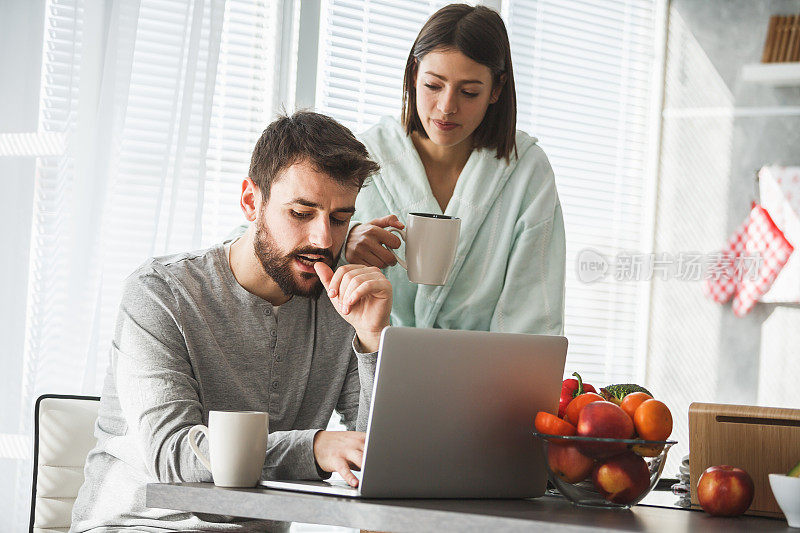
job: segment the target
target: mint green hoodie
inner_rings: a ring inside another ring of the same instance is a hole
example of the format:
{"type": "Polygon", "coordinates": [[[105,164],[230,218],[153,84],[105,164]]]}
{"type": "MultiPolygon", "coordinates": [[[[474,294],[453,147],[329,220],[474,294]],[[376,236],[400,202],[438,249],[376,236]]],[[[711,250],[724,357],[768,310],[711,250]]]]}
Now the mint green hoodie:
{"type": "MultiPolygon", "coordinates": [[[[453,269],[445,286],[428,286],[411,283],[402,267],[395,265],[384,270],[393,287],[392,325],[542,334],[563,334],[566,250],[563,218],[552,169],[546,156],[533,138],[518,130],[516,137],[518,159],[512,155],[510,163],[496,159],[494,150],[473,150],[461,174],[444,214],[462,219],[460,239],[453,269]]],[[[420,158],[410,138],[394,118],[386,117],[359,137],[382,169],[357,197],[354,220],[364,222],[394,213],[405,224],[409,212],[443,213],[432,193],[420,158]]]]}

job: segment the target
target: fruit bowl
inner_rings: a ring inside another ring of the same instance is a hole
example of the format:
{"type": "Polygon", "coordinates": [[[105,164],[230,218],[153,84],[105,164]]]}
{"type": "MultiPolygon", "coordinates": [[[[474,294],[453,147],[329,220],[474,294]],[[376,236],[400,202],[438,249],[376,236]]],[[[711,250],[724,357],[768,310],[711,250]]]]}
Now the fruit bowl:
{"type": "Polygon", "coordinates": [[[552,435],[534,432],[534,436],[542,441],[544,458],[550,480],[560,493],[576,505],[609,508],[628,508],[642,500],[656,485],[661,475],[669,449],[676,441],[650,441],[638,439],[621,439],[552,435]]]}

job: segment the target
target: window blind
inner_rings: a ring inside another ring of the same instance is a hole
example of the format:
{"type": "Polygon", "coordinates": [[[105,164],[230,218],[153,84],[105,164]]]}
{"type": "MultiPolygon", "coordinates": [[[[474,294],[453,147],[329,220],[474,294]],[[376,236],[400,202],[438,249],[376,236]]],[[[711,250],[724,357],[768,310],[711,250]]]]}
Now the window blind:
{"type": "Polygon", "coordinates": [[[511,0],[504,7],[511,42],[519,107],[518,128],[538,137],[553,166],[564,214],[567,239],[567,266],[565,332],[570,341],[566,373],[578,370],[586,380],[604,383],[633,381],[641,376],[644,354],[639,352],[648,314],[639,311],[648,270],[643,268],[641,281],[617,279],[623,255],[637,255],[647,251],[651,213],[645,210],[651,178],[648,174],[648,155],[651,144],[649,111],[654,88],[656,3],[648,0],[511,0]],[[579,253],[590,248],[606,257],[610,267],[605,277],[592,283],[581,282],[576,272],[579,253]]]}
{"type": "Polygon", "coordinates": [[[449,2],[438,0],[410,0],[400,3],[389,0],[325,0],[322,6],[320,52],[316,105],[320,112],[332,116],[356,133],[361,133],[385,115],[400,116],[403,74],[407,57],[418,32],[429,16],[449,2]]]}
{"type": "MultiPolygon", "coordinates": [[[[84,274],[96,280],[100,291],[77,295],[87,301],[86,308],[71,310],[66,307],[81,289],[70,284],[70,254],[83,247],[73,242],[75,219],[83,216],[75,187],[86,188],[74,174],[74,159],[69,156],[39,158],[35,190],[26,356],[36,369],[28,373],[29,391],[54,389],[68,375],[72,387],[100,391],[123,279],[148,257],[205,247],[219,241],[243,220],[238,204],[240,180],[247,174],[252,148],[277,107],[274,87],[278,58],[274,52],[281,37],[279,12],[281,4],[267,0],[228,0],[224,2],[188,2],[184,0],[140,0],[137,11],[124,10],[117,15],[136,17],[130,36],[122,32],[115,38],[132,40],[129,68],[112,69],[126,95],[113,116],[121,122],[112,139],[107,188],[97,202],[95,245],[97,271],[84,274]],[[84,313],[92,325],[90,338],[75,338],[66,316],[84,313]],[[85,369],[66,361],[90,362],[97,356],[97,364],[85,369]],[[217,40],[211,37],[215,23],[222,26],[217,40]],[[187,38],[190,28],[199,38],[192,42],[187,38]],[[47,367],[52,362],[61,368],[47,367]]],[[[39,131],[66,133],[74,144],[81,111],[81,91],[97,81],[81,78],[86,17],[83,0],[50,0],[47,4],[39,131]]]]}
{"type": "MultiPolygon", "coordinates": [[[[69,245],[68,222],[73,212],[71,200],[75,180],[72,172],[73,162],[65,159],[63,144],[61,152],[37,158],[33,203],[33,220],[30,249],[25,347],[25,364],[23,368],[21,405],[26,409],[31,405],[37,389],[61,390],[62,377],[37,371],[47,365],[48,355],[58,352],[60,346],[69,341],[69,332],[63,327],[66,305],[68,260],[64,252],[69,245]],[[57,339],[52,333],[59,330],[57,339]]],[[[45,10],[44,39],[38,125],[39,133],[62,134],[68,143],[75,128],[74,116],[77,112],[83,42],[84,4],[81,0],[49,0],[45,10]]],[[[22,416],[22,429],[26,430],[27,417],[22,416]]],[[[64,364],[54,370],[54,375],[68,365],[64,364]]]]}
{"type": "MultiPolygon", "coordinates": [[[[646,173],[651,119],[648,112],[653,89],[655,6],[649,0],[505,0],[501,10],[510,35],[518,101],[518,128],[536,137],[552,162],[564,213],[567,238],[567,285],[565,331],[570,340],[567,371],[580,370],[586,379],[606,382],[635,380],[640,374],[642,354],[638,352],[647,317],[640,309],[646,282],[616,281],[614,261],[618,253],[643,251],[647,240],[648,214],[644,210],[649,184],[646,173]],[[578,254],[587,247],[596,250],[612,263],[605,278],[590,284],[580,282],[575,272],[578,254]]],[[[317,107],[359,133],[373,124],[384,114],[400,115],[404,63],[415,38],[428,16],[448,2],[408,1],[400,9],[395,2],[372,0],[327,0],[323,6],[317,98],[317,107]]]]}

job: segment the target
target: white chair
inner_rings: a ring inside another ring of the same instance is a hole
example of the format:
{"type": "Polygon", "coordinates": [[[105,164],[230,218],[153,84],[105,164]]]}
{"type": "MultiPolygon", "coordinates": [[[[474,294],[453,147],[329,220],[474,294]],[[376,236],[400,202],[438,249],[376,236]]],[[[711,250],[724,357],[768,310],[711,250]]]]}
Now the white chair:
{"type": "Polygon", "coordinates": [[[84,480],[84,466],[88,452],[95,446],[94,426],[98,415],[99,397],[47,394],[37,398],[35,409],[34,462],[33,474],[30,525],[30,533],[66,532],[70,529],[72,509],[79,490],[84,480]]]}

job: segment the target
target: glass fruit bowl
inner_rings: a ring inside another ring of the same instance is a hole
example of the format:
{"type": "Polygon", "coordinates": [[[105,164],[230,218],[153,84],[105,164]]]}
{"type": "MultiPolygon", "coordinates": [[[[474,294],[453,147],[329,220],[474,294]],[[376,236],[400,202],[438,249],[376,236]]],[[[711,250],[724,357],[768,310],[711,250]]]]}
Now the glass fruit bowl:
{"type": "Polygon", "coordinates": [[[542,441],[544,458],[550,480],[560,493],[575,504],[582,506],[613,508],[628,508],[642,500],[656,485],[661,475],[669,449],[678,441],[650,441],[638,439],[621,439],[550,435],[533,431],[534,436],[542,441]]]}

